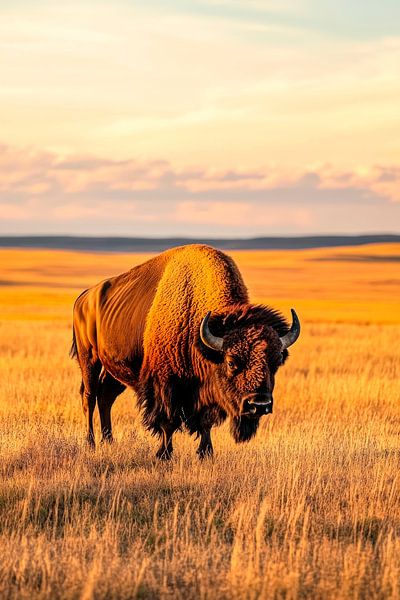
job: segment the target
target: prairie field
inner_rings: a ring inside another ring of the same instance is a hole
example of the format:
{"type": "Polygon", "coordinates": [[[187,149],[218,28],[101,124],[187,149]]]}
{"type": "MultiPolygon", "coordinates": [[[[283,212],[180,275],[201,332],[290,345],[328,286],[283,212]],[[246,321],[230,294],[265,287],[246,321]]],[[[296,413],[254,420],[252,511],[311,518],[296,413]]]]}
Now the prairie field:
{"type": "Polygon", "coordinates": [[[254,301],[272,305],[289,316],[290,307],[295,307],[302,322],[302,334],[276,378],[274,414],[263,418],[257,437],[246,445],[234,445],[227,424],[213,431],[215,459],[199,462],[195,452],[198,442],[184,432],[176,434],[174,459],[165,465],[154,458],[158,442],[142,427],[133,392],[127,391],[113,405],[115,444],[90,450],[84,443],[85,429],[78,390],[80,382],[78,364],[69,359],[72,303],[80,291],[100,280],[143,262],[149,255],[108,254],[16,249],[0,250],[0,597],[10,599],[239,599],[400,599],[400,270],[400,244],[294,251],[232,251],[254,301]]]}

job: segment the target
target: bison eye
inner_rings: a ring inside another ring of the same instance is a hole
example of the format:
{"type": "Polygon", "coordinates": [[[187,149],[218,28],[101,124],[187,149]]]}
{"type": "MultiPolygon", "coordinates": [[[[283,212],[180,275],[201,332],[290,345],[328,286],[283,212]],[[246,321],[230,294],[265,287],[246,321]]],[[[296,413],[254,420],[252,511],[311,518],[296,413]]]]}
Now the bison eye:
{"type": "Polygon", "coordinates": [[[234,370],[236,368],[236,364],[234,360],[230,358],[228,358],[227,361],[227,366],[232,370],[234,370]]]}

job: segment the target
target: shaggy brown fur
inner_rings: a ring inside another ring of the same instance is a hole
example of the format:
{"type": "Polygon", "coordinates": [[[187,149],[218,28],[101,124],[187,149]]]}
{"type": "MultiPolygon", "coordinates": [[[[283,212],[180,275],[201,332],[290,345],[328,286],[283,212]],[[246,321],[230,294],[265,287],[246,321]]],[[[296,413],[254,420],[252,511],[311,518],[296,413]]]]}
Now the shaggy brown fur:
{"type": "Polygon", "coordinates": [[[134,389],[143,412],[144,425],[163,439],[157,455],[161,458],[169,458],[172,452],[172,434],[181,426],[201,436],[199,456],[212,454],[210,428],[230,416],[232,434],[237,442],[251,439],[257,430],[259,417],[249,416],[244,409],[246,396],[258,394],[272,398],[275,373],[287,356],[287,351],[282,352],[279,338],[289,330],[283,316],[269,307],[250,305],[246,288],[239,271],[232,259],[216,249],[203,245],[190,245],[171,249],[121,275],[102,282],[81,294],[76,301],[74,308],[73,341],[70,355],[77,356],[82,373],[82,402],[87,421],[89,443],[95,445],[92,418],[97,399],[100,415],[103,439],[112,440],[110,411],[115,398],[128,386],[134,389]],[[223,352],[211,351],[199,340],[200,323],[208,311],[212,312],[210,328],[214,334],[224,338],[223,352]]]}

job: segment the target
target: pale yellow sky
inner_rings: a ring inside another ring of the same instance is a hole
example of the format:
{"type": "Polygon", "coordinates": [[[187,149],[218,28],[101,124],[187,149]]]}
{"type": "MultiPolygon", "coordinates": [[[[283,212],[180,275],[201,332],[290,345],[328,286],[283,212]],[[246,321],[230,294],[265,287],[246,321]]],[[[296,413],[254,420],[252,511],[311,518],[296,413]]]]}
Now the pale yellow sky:
{"type": "Polygon", "coordinates": [[[111,233],[144,231],[148,235],[191,233],[201,235],[207,233],[208,216],[214,233],[244,235],[356,230],[400,230],[392,221],[398,214],[400,167],[400,39],[389,20],[382,22],[372,13],[367,31],[356,28],[359,15],[354,4],[343,5],[349,19],[343,23],[306,0],[294,3],[222,1],[195,1],[190,11],[181,2],[149,3],[145,9],[135,2],[71,2],[63,3],[23,1],[6,4],[0,11],[1,110],[0,199],[4,216],[1,232],[59,232],[106,233],[110,206],[120,213],[120,221],[114,216],[111,233]],[[347,198],[351,219],[343,219],[343,198],[347,198]],[[42,221],[37,216],[38,210],[48,213],[42,221]],[[254,209],[260,217],[253,224],[254,209]]]}

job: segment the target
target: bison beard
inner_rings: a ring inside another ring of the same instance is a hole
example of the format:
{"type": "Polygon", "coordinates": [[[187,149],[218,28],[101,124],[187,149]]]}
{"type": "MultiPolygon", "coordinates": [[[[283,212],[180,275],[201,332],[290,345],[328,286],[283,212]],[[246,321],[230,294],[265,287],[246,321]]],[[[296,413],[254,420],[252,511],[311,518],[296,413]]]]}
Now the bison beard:
{"type": "Polygon", "coordinates": [[[290,328],[282,315],[269,307],[251,304],[241,274],[232,259],[216,249],[202,245],[190,245],[171,249],[120,275],[104,281],[85,291],[77,298],[74,308],[72,356],[77,358],[82,373],[81,396],[87,427],[87,442],[94,447],[93,412],[98,405],[103,441],[112,441],[111,408],[116,398],[127,386],[133,389],[142,412],[144,426],[162,440],[157,454],[159,458],[170,458],[173,451],[172,436],[176,430],[183,428],[200,438],[199,457],[212,455],[211,428],[222,423],[229,415],[232,435],[236,442],[248,442],[256,433],[261,415],[269,413],[276,371],[288,356],[287,348],[296,341],[301,327],[293,310],[293,324],[290,328]]]}
{"type": "Polygon", "coordinates": [[[235,417],[230,420],[230,431],[236,443],[240,443],[249,441],[256,434],[259,424],[259,419],[245,416],[240,417],[235,417]]]}

